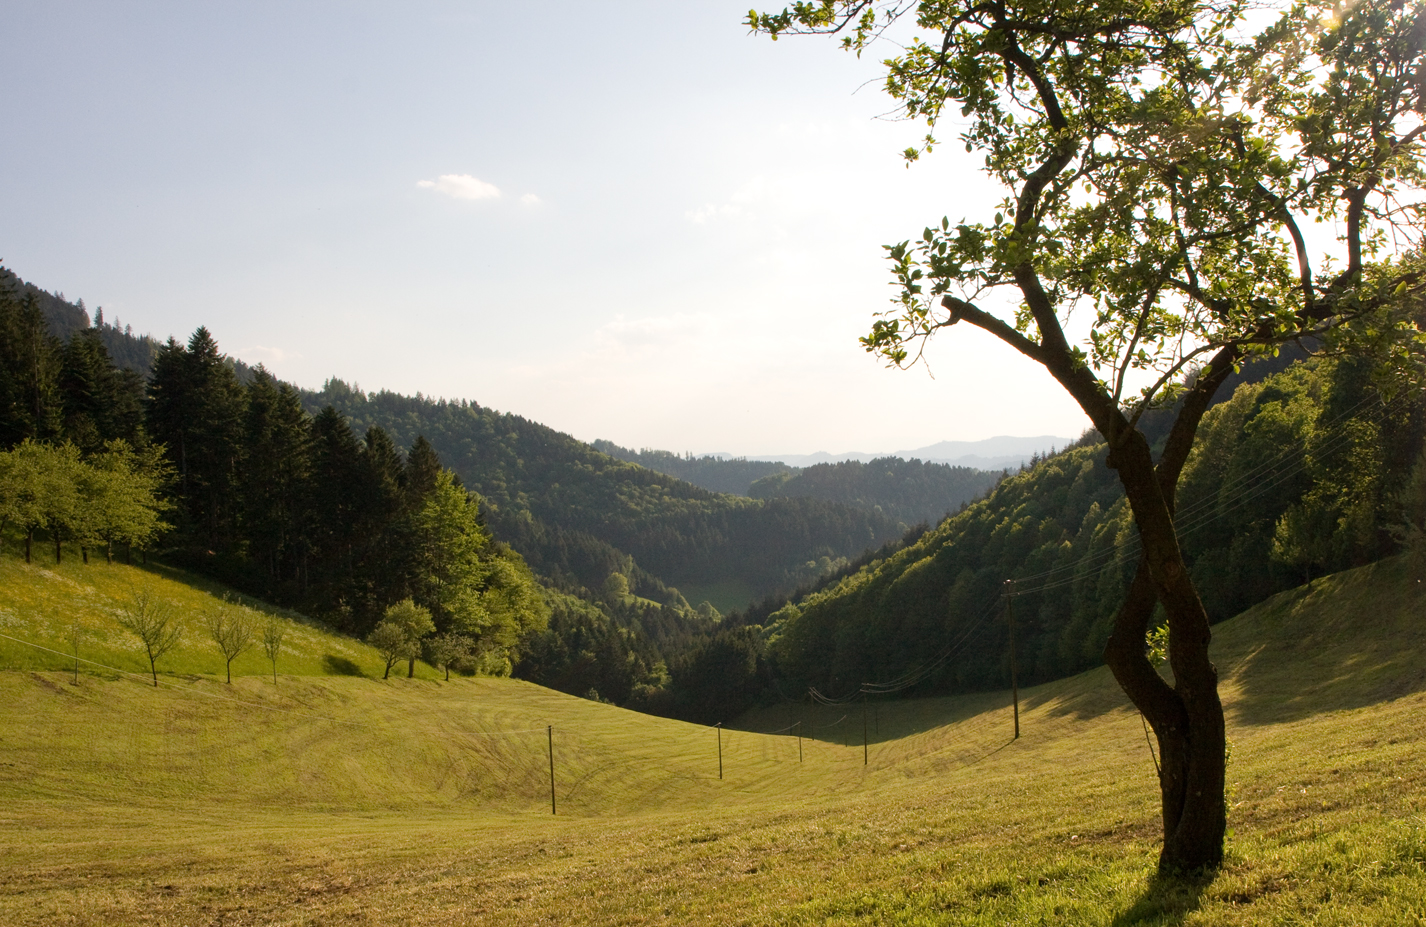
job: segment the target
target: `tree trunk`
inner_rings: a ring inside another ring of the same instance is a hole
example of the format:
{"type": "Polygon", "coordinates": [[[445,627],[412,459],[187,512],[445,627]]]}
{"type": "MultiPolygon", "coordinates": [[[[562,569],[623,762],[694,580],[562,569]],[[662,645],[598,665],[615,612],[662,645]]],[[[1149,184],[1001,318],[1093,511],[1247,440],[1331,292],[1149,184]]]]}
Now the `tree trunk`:
{"type": "Polygon", "coordinates": [[[410,658],[408,664],[408,678],[414,678],[414,668],[415,658],[410,658]]]}
{"type": "Polygon", "coordinates": [[[1222,860],[1225,833],[1226,728],[1214,667],[1207,652],[1211,636],[1207,615],[1184,565],[1173,518],[1176,487],[1199,424],[1213,396],[1242,357],[1236,342],[1221,347],[1185,394],[1156,466],[1145,436],[1065,338],[1054,309],[1033,267],[1027,263],[1014,268],[1015,278],[1040,329],[1040,341],[1031,341],[997,318],[964,301],[945,295],[941,304],[952,312],[948,324],[966,320],[1010,345],[1045,368],[1077,402],[1110,446],[1106,464],[1117,471],[1137,527],[1142,547],[1141,563],[1106,648],[1105,659],[1122,687],[1156,731],[1162,756],[1161,787],[1164,844],[1159,863],[1161,873],[1216,867],[1222,860]],[[1145,634],[1157,599],[1168,616],[1170,661],[1176,682],[1170,688],[1147,660],[1145,634]]]}
{"type": "Polygon", "coordinates": [[[34,529],[30,527],[27,531],[25,543],[25,559],[27,564],[32,563],[32,550],[34,529]]]}
{"type": "Polygon", "coordinates": [[[1142,435],[1133,431],[1111,453],[1108,461],[1119,473],[1138,527],[1143,553],[1130,590],[1120,610],[1104,657],[1121,686],[1153,727],[1161,749],[1160,777],[1164,839],[1159,865],[1162,872],[1189,871],[1220,865],[1226,828],[1225,790],[1226,731],[1222,706],[1217,690],[1217,674],[1207,652],[1211,635],[1208,618],[1184,566],[1168,504],[1155,473],[1148,446],[1142,435]],[[1156,600],[1164,605],[1169,627],[1169,657],[1175,678],[1172,688],[1160,678],[1145,655],[1145,634],[1156,600]]]}
{"type": "Polygon", "coordinates": [[[56,528],[53,533],[53,537],[55,549],[56,564],[62,563],[62,540],[60,531],[56,528]]]}

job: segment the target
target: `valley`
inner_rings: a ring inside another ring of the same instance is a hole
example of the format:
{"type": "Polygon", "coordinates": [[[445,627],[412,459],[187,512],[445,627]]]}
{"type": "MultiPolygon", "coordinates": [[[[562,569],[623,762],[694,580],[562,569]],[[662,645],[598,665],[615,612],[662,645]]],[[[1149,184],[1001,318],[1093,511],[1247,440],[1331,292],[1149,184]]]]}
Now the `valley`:
{"type": "MultiPolygon", "coordinates": [[[[1217,627],[1214,645],[1231,732],[1229,861],[1212,885],[1159,884],[1151,873],[1158,833],[1153,764],[1138,718],[1103,668],[1022,691],[1022,738],[1011,741],[1008,691],[877,703],[864,762],[859,711],[775,704],[730,722],[723,734],[724,779],[718,779],[717,732],[499,679],[379,679],[369,662],[362,676],[329,676],[319,661],[269,679],[254,673],[225,686],[197,650],[161,685],[89,667],[74,686],[60,654],[0,674],[4,708],[1,845],[7,875],[0,918],[12,924],[199,923],[706,923],[1032,923],[1041,917],[1082,924],[1411,923],[1426,896],[1426,650],[1419,569],[1400,557],[1286,592],[1217,627]],[[553,726],[557,811],[549,814],[548,727],[553,726]],[[803,722],[802,762],[792,732],[764,733],[803,722]]],[[[6,558],[5,590],[25,584],[84,597],[80,566],[52,575],[6,558]]],[[[38,634],[12,596],[6,603],[6,635],[38,634]]],[[[90,574],[133,568],[90,566],[90,574]]]]}

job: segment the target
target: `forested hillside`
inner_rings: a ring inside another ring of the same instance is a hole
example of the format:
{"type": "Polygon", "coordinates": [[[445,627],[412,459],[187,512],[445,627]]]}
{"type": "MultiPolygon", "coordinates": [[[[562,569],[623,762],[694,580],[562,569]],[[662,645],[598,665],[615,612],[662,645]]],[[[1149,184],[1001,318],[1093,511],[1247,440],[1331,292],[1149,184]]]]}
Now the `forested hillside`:
{"type": "Polygon", "coordinates": [[[592,447],[613,457],[668,475],[673,476],[712,491],[747,496],[751,485],[759,479],[781,473],[791,473],[796,469],[776,461],[749,460],[745,458],[730,458],[705,455],[696,457],[691,454],[681,456],[673,452],[646,448],[638,451],[622,447],[606,440],[594,440],[592,447]]]}
{"type": "Polygon", "coordinates": [[[901,536],[906,527],[898,520],[840,504],[805,498],[759,501],[716,493],[606,455],[571,437],[515,415],[499,413],[473,403],[404,396],[384,391],[368,394],[331,379],[321,392],[305,395],[309,410],[331,405],[361,427],[380,425],[401,445],[424,434],[446,462],[488,503],[490,524],[544,574],[566,589],[598,591],[611,573],[625,573],[636,592],[655,598],[666,596],[662,586],[702,586],[736,578],[758,595],[791,588],[825,573],[829,566],[901,536]]]}
{"type": "Polygon", "coordinates": [[[867,462],[851,460],[796,467],[774,461],[752,461],[742,458],[697,457],[650,449],[635,451],[598,439],[592,445],[606,454],[717,492],[733,493],[759,499],[806,498],[834,502],[882,515],[909,525],[921,522],[934,523],[992,487],[1002,472],[889,456],[867,462]]]}
{"type": "MultiPolygon", "coordinates": [[[[1021,682],[1044,682],[1097,664],[1138,555],[1136,535],[1117,477],[1104,463],[1106,448],[1092,432],[1076,445],[1002,481],[991,493],[900,549],[832,577],[817,589],[728,616],[714,646],[697,649],[684,657],[682,688],[720,693],[702,713],[707,718],[765,698],[796,697],[811,687],[833,697],[856,691],[864,683],[881,684],[888,693],[955,692],[1003,686],[1008,681],[1009,637],[1004,596],[1006,580],[1014,580],[1018,662],[1021,682]]],[[[1376,389],[1377,372],[1366,359],[1324,357],[1247,384],[1209,411],[1178,492],[1182,545],[1212,620],[1223,620],[1273,594],[1334,570],[1374,561],[1399,549],[1403,537],[1420,532],[1426,497],[1425,414],[1419,388],[1403,388],[1387,399],[1376,389]]]]}
{"type": "Polygon", "coordinates": [[[333,379],[320,394],[307,394],[222,354],[216,340],[202,328],[186,343],[137,338],[57,294],[47,293],[4,271],[0,298],[0,450],[35,442],[5,473],[32,473],[48,453],[73,475],[64,501],[9,520],[54,542],[57,556],[66,541],[146,548],[266,599],[299,608],[353,634],[367,634],[406,596],[432,614],[437,632],[463,635],[486,668],[512,663],[519,675],[578,694],[653,705],[668,682],[667,660],[701,640],[720,616],[705,602],[695,609],[673,583],[738,602],[811,582],[903,532],[904,524],[876,514],[813,499],[762,501],[715,493],[606,455],[547,427],[467,403],[359,392],[333,379]],[[129,467],[154,504],[144,533],[96,526],[97,472],[129,467]],[[452,546],[467,551],[464,567],[439,553],[452,546]],[[535,601],[530,567],[547,586],[535,601]],[[459,474],[460,485],[439,478],[444,466],[459,474]]]}
{"type": "Polygon", "coordinates": [[[807,497],[837,502],[880,513],[908,524],[922,522],[933,524],[993,487],[1003,474],[996,472],[886,456],[864,463],[855,460],[821,464],[761,478],[750,486],[749,495],[755,498],[807,497]]]}
{"type": "Polygon", "coordinates": [[[551,607],[522,557],[494,539],[480,518],[480,498],[463,490],[426,442],[417,440],[404,455],[378,427],[358,437],[335,409],[308,417],[295,390],[257,368],[244,384],[203,327],[184,345],[171,339],[154,355],[148,380],[114,363],[96,325],[55,336],[36,290],[16,286],[13,277],[0,280],[0,537],[13,525],[24,534],[26,560],[33,558],[36,534],[51,541],[56,562],[71,544],[87,562],[89,549],[161,550],[165,557],[274,602],[291,605],[348,633],[365,636],[397,613],[420,617],[395,639],[387,634],[388,655],[408,663],[422,654],[441,665],[508,672],[527,641],[545,627],[551,607]]]}
{"type": "MultiPolygon", "coordinates": [[[[123,483],[127,497],[157,499],[141,531],[119,518],[85,520],[78,502],[6,509],[3,518],[56,544],[137,545],[363,636],[400,600],[411,596],[432,613],[437,630],[487,642],[482,663],[565,691],[711,723],[778,693],[853,691],[864,682],[890,682],[888,691],[959,691],[1003,684],[1009,653],[1002,592],[1014,580],[1020,671],[1025,682],[1051,679],[1096,664],[1136,556],[1134,526],[1096,435],[1008,476],[901,459],[821,465],[765,476],[754,499],[710,491],[609,455],[537,423],[468,403],[359,391],[336,379],[308,394],[225,358],[206,329],[156,349],[146,380],[107,352],[110,336],[142,359],[145,344],[112,326],[71,326],[83,309],[8,278],[0,322],[0,450],[16,449],[5,477],[46,469],[73,475],[73,500],[123,483]],[[695,593],[722,583],[762,602],[724,617],[695,593]],[[934,508],[960,510],[935,526],[904,527],[934,508]]],[[[1266,376],[1265,365],[1208,413],[1178,494],[1184,551],[1212,618],[1224,619],[1282,589],[1398,549],[1413,491],[1426,497],[1426,467],[1413,472],[1426,428],[1419,393],[1403,388],[1385,400],[1371,362],[1347,357],[1315,359],[1266,376]]]]}

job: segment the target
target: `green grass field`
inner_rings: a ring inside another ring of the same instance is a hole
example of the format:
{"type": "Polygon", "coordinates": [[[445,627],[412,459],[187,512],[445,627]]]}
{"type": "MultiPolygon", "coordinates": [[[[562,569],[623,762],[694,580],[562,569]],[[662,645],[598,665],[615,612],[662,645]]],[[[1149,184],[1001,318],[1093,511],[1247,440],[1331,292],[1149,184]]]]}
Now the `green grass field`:
{"type": "MultiPolygon", "coordinates": [[[[380,679],[381,663],[363,645],[301,625],[273,683],[259,654],[226,686],[219,655],[194,634],[158,687],[118,671],[82,671],[74,686],[66,659],[4,640],[0,697],[0,923],[11,924],[1172,924],[1426,924],[1426,598],[1417,574],[1401,559],[1334,576],[1281,596],[1217,628],[1214,642],[1232,741],[1229,860],[1211,883],[1159,883],[1153,875],[1158,839],[1156,780],[1142,724],[1103,669],[1022,692],[1022,738],[1012,743],[1007,693],[880,704],[865,719],[871,742],[863,765],[862,715],[782,705],[741,719],[722,735],[723,779],[715,730],[638,715],[507,679],[380,679]],[[553,726],[556,815],[550,815],[548,727],[553,726]],[[804,737],[761,734],[801,721],[804,737]]],[[[92,660],[137,673],[148,665],[112,622],[113,602],[136,582],[150,582],[197,611],[213,591],[181,584],[183,577],[101,564],[27,568],[8,552],[0,561],[0,633],[67,651],[64,629],[81,614],[92,660]]]]}

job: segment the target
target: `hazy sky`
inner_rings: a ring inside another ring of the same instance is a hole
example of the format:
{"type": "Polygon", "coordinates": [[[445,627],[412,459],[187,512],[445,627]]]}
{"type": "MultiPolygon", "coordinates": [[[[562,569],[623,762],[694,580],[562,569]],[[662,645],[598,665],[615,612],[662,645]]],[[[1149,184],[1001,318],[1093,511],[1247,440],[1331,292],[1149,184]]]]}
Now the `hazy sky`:
{"type": "Polygon", "coordinates": [[[998,198],[954,141],[908,170],[899,155],[925,128],[888,119],[875,63],[840,52],[831,40],[751,37],[742,23],[750,0],[657,2],[145,3],[0,2],[7,42],[0,64],[6,142],[0,152],[0,259],[22,277],[162,338],[208,325],[224,350],[308,388],[333,375],[366,388],[464,398],[548,424],[585,440],[606,438],[628,446],[747,454],[896,449],[1003,434],[1079,435],[1087,421],[1038,368],[965,325],[945,333],[929,355],[933,373],[886,371],[856,343],[893,293],[881,245],[916,236],[925,224],[979,213],[998,198]]]}

